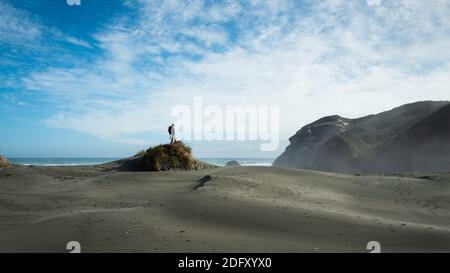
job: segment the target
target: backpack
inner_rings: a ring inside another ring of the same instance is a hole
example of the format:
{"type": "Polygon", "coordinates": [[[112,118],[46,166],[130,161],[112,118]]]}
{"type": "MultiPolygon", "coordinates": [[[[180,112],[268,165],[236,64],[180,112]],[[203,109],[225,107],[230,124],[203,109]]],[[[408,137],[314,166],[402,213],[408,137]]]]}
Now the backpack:
{"type": "Polygon", "coordinates": [[[168,129],[168,133],[171,134],[171,130],[172,126],[169,126],[168,129]]]}

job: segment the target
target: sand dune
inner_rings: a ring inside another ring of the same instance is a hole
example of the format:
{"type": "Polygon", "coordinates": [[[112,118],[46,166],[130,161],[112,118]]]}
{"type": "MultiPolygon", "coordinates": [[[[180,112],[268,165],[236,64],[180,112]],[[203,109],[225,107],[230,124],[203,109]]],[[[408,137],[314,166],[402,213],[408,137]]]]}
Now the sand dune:
{"type": "Polygon", "coordinates": [[[68,252],[65,248],[67,241],[80,241],[83,252],[367,252],[366,245],[369,241],[380,241],[383,252],[450,252],[450,174],[431,175],[420,178],[409,176],[361,176],[268,167],[232,167],[196,171],[158,172],[135,172],[113,171],[107,165],[91,167],[16,167],[0,170],[0,252],[68,252]]]}

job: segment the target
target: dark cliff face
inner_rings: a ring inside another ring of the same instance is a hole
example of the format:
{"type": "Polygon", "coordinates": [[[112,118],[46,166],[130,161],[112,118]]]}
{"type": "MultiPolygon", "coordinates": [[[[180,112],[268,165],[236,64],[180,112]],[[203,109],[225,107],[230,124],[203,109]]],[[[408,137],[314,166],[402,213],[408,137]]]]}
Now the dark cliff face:
{"type": "Polygon", "coordinates": [[[371,159],[372,163],[372,169],[375,171],[386,171],[391,172],[395,171],[406,172],[424,172],[428,171],[445,172],[450,171],[450,103],[443,107],[400,134],[397,137],[385,142],[376,149],[371,159]]]}
{"type": "Polygon", "coordinates": [[[402,171],[406,172],[443,170],[442,162],[448,162],[450,154],[442,151],[447,151],[450,145],[448,120],[450,116],[449,102],[441,102],[425,101],[404,105],[382,113],[357,119],[348,119],[337,116],[325,117],[305,126],[290,139],[290,145],[286,148],[285,152],[276,159],[273,165],[285,167],[344,172],[361,172],[366,173],[402,171]]]}
{"type": "Polygon", "coordinates": [[[274,165],[277,166],[282,166],[294,168],[312,168],[314,164],[315,156],[316,151],[333,136],[343,132],[349,128],[352,124],[351,120],[343,118],[339,116],[328,116],[330,117],[325,117],[303,127],[293,136],[289,139],[290,144],[282,155],[275,160],[274,165]]]}

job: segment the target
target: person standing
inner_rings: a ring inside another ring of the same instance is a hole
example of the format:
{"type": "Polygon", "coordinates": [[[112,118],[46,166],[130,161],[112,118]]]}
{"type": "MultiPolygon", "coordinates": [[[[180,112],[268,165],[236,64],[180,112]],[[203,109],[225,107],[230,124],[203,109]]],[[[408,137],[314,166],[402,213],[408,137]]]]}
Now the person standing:
{"type": "Polygon", "coordinates": [[[174,144],[176,142],[175,135],[175,126],[173,123],[170,127],[169,125],[168,131],[170,136],[170,144],[174,144]]]}

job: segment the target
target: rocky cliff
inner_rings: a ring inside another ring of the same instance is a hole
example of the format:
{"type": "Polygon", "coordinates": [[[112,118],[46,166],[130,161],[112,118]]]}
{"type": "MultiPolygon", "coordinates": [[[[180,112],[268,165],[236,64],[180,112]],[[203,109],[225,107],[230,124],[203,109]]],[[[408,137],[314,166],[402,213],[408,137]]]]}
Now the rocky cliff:
{"type": "Polygon", "coordinates": [[[450,105],[448,101],[425,101],[404,105],[385,112],[356,119],[349,119],[338,116],[325,117],[303,127],[296,134],[290,138],[290,144],[283,153],[274,161],[274,166],[345,172],[360,172],[365,173],[382,172],[392,172],[437,171],[450,170],[450,164],[442,165],[450,161],[450,153],[447,152],[450,146],[449,130],[450,114],[450,105]]]}

